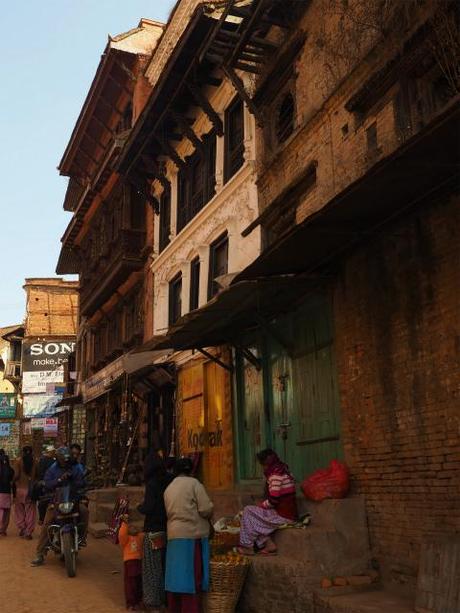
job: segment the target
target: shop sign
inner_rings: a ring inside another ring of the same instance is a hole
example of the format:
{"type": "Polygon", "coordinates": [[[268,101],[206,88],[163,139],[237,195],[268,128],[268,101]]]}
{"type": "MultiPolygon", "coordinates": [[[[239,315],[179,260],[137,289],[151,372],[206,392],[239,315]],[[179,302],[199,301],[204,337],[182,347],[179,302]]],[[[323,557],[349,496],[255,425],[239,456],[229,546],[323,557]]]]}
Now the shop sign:
{"type": "Polygon", "coordinates": [[[22,347],[22,366],[23,372],[40,371],[47,371],[54,370],[61,367],[68,362],[68,357],[75,349],[76,344],[74,341],[55,339],[49,339],[45,340],[39,341],[24,340],[22,347]]]}
{"type": "Polygon", "coordinates": [[[23,374],[22,391],[26,393],[45,393],[47,384],[64,383],[64,364],[67,363],[69,354],[73,352],[76,345],[74,341],[58,339],[47,339],[45,340],[24,340],[22,347],[22,370],[23,374]]]}
{"type": "Polygon", "coordinates": [[[63,398],[62,394],[46,395],[48,394],[25,394],[23,400],[23,413],[25,418],[53,416],[57,410],[56,406],[63,398]]]}
{"type": "Polygon", "coordinates": [[[0,393],[0,418],[14,418],[16,415],[16,394],[12,393],[0,393]]]}
{"type": "Polygon", "coordinates": [[[34,394],[41,393],[46,393],[48,384],[62,384],[64,381],[64,370],[62,366],[61,368],[51,371],[43,371],[23,372],[22,385],[22,389],[23,393],[30,393],[34,394]]]}
{"type": "Polygon", "coordinates": [[[10,436],[11,432],[11,423],[0,423],[0,437],[6,437],[10,436]]]}
{"type": "Polygon", "coordinates": [[[33,418],[30,423],[31,427],[31,430],[43,430],[45,425],[45,418],[33,418]]]}
{"type": "Polygon", "coordinates": [[[83,400],[85,403],[95,399],[108,391],[111,385],[125,372],[124,365],[123,356],[120,356],[119,358],[112,362],[85,381],[82,385],[82,392],[83,400]]]}
{"type": "Polygon", "coordinates": [[[46,418],[44,421],[44,436],[47,437],[56,437],[58,433],[58,419],[56,418],[46,418]]]}
{"type": "Polygon", "coordinates": [[[23,434],[26,436],[30,436],[32,432],[31,421],[28,421],[23,423],[23,434]]]}

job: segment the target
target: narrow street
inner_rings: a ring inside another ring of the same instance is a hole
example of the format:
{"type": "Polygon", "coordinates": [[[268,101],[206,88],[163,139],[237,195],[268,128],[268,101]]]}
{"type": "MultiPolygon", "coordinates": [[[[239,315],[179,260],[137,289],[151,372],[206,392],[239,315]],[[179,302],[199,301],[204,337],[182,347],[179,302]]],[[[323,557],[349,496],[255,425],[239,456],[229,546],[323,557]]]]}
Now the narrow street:
{"type": "Polygon", "coordinates": [[[36,530],[33,541],[24,541],[16,536],[16,530],[10,526],[9,536],[0,540],[0,585],[1,603],[0,610],[4,613],[40,613],[44,611],[83,613],[108,613],[124,611],[122,565],[120,553],[117,547],[103,539],[96,540],[90,537],[87,549],[83,551],[78,562],[77,577],[71,580],[67,577],[63,566],[57,557],[49,553],[45,567],[31,568],[30,563],[34,556],[37,534],[36,530]]]}

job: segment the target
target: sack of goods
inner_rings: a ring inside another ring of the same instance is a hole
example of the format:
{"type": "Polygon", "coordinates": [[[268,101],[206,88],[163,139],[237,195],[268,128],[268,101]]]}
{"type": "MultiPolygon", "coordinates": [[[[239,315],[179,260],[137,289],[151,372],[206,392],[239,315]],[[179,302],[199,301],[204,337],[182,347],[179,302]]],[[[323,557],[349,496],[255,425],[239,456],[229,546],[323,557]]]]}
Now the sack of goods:
{"type": "Polygon", "coordinates": [[[334,499],[343,498],[348,494],[350,484],[350,480],[348,467],[344,463],[337,460],[332,460],[327,469],[320,469],[316,471],[302,482],[301,488],[306,498],[315,501],[321,501],[330,498],[334,499]]]}

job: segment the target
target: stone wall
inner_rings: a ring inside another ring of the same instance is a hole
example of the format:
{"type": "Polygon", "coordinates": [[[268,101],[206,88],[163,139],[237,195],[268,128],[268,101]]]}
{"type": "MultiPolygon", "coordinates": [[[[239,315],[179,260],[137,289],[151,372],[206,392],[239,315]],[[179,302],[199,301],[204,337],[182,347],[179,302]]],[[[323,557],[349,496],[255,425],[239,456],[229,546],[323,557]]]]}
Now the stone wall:
{"type": "Polygon", "coordinates": [[[335,292],[334,303],[338,369],[340,379],[342,426],[346,459],[351,469],[355,490],[366,498],[373,554],[384,564],[388,576],[413,584],[417,573],[421,542],[437,535],[448,535],[460,531],[460,396],[459,381],[460,351],[459,238],[460,216],[459,199],[445,198],[422,209],[361,248],[345,262],[335,292]]]}

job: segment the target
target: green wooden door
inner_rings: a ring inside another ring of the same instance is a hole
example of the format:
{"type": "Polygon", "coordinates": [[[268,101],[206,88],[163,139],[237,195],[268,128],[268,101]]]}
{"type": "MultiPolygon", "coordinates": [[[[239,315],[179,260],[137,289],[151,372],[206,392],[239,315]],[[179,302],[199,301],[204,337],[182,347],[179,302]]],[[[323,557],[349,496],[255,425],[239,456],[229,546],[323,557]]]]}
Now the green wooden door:
{"type": "Polygon", "coordinates": [[[273,323],[277,339],[285,340],[282,344],[269,335],[269,394],[272,418],[272,441],[274,447],[290,466],[299,480],[316,469],[327,465],[331,459],[343,457],[340,441],[339,400],[333,349],[333,335],[329,308],[324,299],[318,298],[310,301],[294,312],[273,323]]]}
{"type": "MultiPolygon", "coordinates": [[[[239,478],[243,480],[260,479],[262,472],[256,461],[256,453],[267,446],[267,437],[268,426],[264,409],[263,370],[256,367],[256,365],[244,357],[241,351],[237,351],[236,360],[237,384],[237,406],[238,438],[237,444],[238,450],[238,466],[239,478]]],[[[261,359],[260,346],[256,343],[248,343],[246,346],[254,357],[261,359]]]]}

